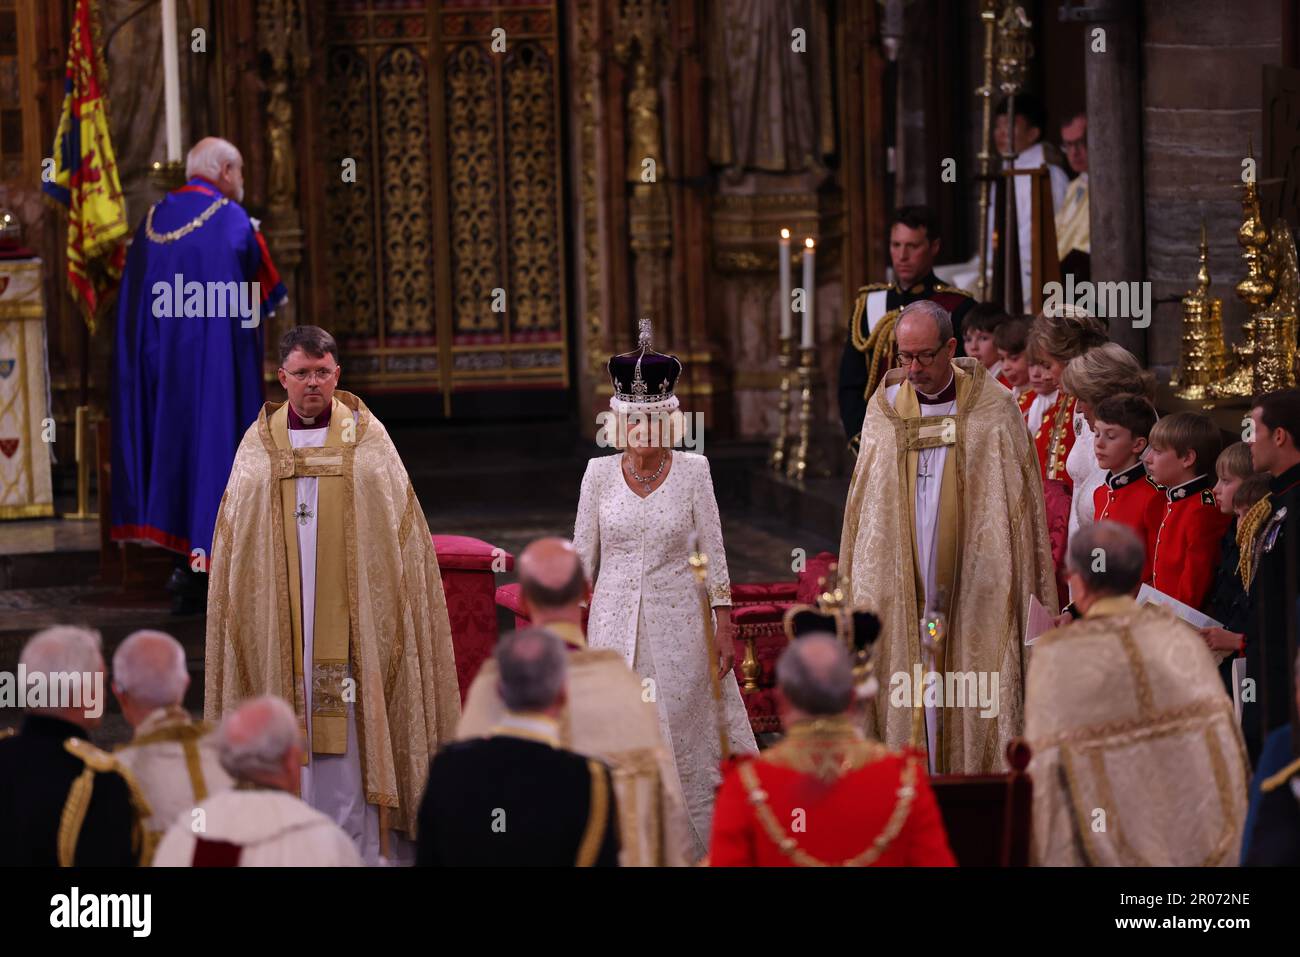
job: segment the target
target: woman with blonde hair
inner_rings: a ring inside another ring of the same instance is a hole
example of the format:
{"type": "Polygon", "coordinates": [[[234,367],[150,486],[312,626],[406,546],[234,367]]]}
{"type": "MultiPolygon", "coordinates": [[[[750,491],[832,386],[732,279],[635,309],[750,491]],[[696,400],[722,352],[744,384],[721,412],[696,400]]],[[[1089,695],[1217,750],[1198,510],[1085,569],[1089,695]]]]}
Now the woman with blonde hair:
{"type": "MultiPolygon", "coordinates": [[[[1039,426],[1033,438],[1042,473],[1049,532],[1060,594],[1064,595],[1064,560],[1069,534],[1077,525],[1074,515],[1073,479],[1067,465],[1077,444],[1084,444],[1078,454],[1079,474],[1087,474],[1098,468],[1092,449],[1092,433],[1074,398],[1062,383],[1050,405],[1043,410],[1039,426]]],[[[1031,363],[1042,366],[1050,378],[1058,382],[1070,361],[1107,342],[1107,324],[1070,304],[1063,304],[1050,315],[1040,313],[1031,323],[1027,345],[1031,363]]]]}
{"type": "Polygon", "coordinates": [[[1127,393],[1140,396],[1155,404],[1155,377],[1127,350],[1115,342],[1105,342],[1070,360],[1061,375],[1061,390],[1074,398],[1076,413],[1082,416],[1086,426],[1076,439],[1067,457],[1066,468],[1071,480],[1072,496],[1069,529],[1070,536],[1081,526],[1094,522],[1094,492],[1105,480],[1105,471],[1097,463],[1093,448],[1093,410],[1104,398],[1127,393]]]}

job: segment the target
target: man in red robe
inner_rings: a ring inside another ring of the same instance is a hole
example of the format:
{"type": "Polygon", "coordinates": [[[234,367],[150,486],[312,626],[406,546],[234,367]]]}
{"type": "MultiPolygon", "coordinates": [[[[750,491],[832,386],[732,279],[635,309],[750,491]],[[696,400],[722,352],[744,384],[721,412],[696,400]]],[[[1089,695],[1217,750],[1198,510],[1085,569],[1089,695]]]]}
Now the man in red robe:
{"type": "Polygon", "coordinates": [[[823,633],[798,638],[783,652],[777,666],[777,698],[788,737],[760,755],[738,760],[729,767],[717,797],[709,859],[711,866],[954,866],[955,862],[928,778],[924,755],[911,751],[895,751],[879,742],[867,739],[851,716],[856,684],[848,653],[837,638],[823,633]]]}

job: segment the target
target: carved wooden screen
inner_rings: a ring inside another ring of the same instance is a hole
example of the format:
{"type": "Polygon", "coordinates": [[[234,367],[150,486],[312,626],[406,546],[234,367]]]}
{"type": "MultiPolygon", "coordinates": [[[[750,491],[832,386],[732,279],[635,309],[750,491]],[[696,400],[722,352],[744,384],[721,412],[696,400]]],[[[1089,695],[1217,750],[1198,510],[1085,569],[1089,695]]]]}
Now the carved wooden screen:
{"type": "Polygon", "coordinates": [[[333,170],[351,156],[357,164],[355,183],[336,175],[327,180],[328,294],[347,359],[349,381],[370,391],[451,391],[568,387],[562,171],[560,44],[555,0],[523,0],[499,4],[477,0],[329,0],[327,31],[327,89],[323,91],[325,135],[333,170]]]}

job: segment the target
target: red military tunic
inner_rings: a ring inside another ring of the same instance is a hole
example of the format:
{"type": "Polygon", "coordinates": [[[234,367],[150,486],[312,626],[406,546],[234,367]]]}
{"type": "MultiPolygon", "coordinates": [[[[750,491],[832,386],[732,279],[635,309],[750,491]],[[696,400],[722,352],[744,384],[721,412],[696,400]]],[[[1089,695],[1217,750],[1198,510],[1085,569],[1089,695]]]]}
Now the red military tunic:
{"type": "Polygon", "coordinates": [[[803,721],[791,727],[786,739],[757,757],[739,760],[728,769],[716,801],[709,861],[712,866],[952,866],[956,865],[927,775],[924,758],[914,752],[894,752],[881,743],[865,739],[846,717],[803,721]]]}
{"type": "Polygon", "coordinates": [[[1166,501],[1155,536],[1152,576],[1153,587],[1196,609],[1201,609],[1208,599],[1220,560],[1220,542],[1232,518],[1222,513],[1215,504],[1210,477],[1204,475],[1166,490],[1166,501]]]}
{"type": "Polygon", "coordinates": [[[1105,483],[1094,491],[1094,512],[1096,521],[1113,521],[1129,526],[1140,536],[1147,550],[1141,579],[1145,583],[1151,582],[1155,536],[1163,517],[1166,500],[1163,491],[1148,475],[1143,464],[1139,462],[1121,473],[1107,472],[1105,483]]]}
{"type": "Polygon", "coordinates": [[[1031,388],[1027,388],[1016,397],[1021,414],[1028,427],[1028,418],[1030,409],[1038,394],[1031,388]]]}
{"type": "Polygon", "coordinates": [[[1066,468],[1066,461],[1075,441],[1073,426],[1076,399],[1058,388],[1056,401],[1045,411],[1034,440],[1043,481],[1062,481],[1068,489],[1072,489],[1072,481],[1066,468]]]}

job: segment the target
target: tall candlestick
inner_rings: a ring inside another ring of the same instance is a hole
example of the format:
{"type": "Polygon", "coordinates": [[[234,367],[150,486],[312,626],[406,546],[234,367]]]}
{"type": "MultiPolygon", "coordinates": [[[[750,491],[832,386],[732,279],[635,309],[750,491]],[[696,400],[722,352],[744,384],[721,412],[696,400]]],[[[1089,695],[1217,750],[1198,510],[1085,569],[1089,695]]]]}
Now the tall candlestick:
{"type": "Polygon", "coordinates": [[[802,327],[801,348],[810,349],[814,346],[813,320],[815,273],[815,241],[810,237],[805,240],[805,249],[803,261],[803,285],[804,295],[803,299],[804,309],[802,320],[802,327]]]}
{"type": "Polygon", "coordinates": [[[791,338],[791,266],[790,233],[789,229],[782,228],[779,243],[780,298],[779,319],[780,339],[785,340],[791,338]]]}
{"type": "Polygon", "coordinates": [[[166,143],[168,162],[179,162],[181,158],[181,131],[176,0],[162,0],[162,26],[166,143]]]}

